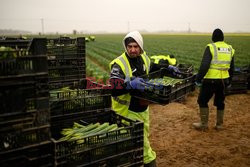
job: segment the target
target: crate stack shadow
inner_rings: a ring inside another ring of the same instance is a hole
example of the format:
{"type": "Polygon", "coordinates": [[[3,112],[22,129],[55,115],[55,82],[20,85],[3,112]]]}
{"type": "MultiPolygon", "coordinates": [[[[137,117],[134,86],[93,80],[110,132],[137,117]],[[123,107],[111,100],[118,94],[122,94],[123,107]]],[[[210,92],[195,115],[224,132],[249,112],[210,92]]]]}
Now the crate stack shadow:
{"type": "Polygon", "coordinates": [[[34,39],[28,40],[15,39],[9,40],[0,40],[1,51],[0,52],[0,102],[0,140],[0,161],[1,167],[10,166],[52,166],[52,150],[50,130],[49,93],[48,82],[48,78],[46,39],[34,39]]]}
{"type": "Polygon", "coordinates": [[[139,166],[143,165],[143,123],[127,119],[117,114],[111,110],[111,100],[110,89],[106,89],[86,79],[86,69],[85,38],[83,37],[73,39],[65,37],[67,38],[60,38],[48,39],[48,60],[50,97],[51,131],[53,147],[53,165],[56,166],[139,166]],[[87,125],[98,122],[103,123],[118,124],[118,129],[110,132],[105,132],[88,136],[82,136],[80,144],[78,140],[61,140],[62,136],[61,131],[66,128],[72,128],[75,122],[86,126],[87,125]]]}

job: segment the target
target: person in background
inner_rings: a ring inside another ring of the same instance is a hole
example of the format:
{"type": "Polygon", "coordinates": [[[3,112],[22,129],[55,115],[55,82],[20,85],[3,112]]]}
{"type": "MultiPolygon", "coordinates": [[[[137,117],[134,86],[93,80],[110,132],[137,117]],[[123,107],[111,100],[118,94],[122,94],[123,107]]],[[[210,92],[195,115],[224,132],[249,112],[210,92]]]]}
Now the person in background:
{"type": "Polygon", "coordinates": [[[196,76],[196,84],[200,89],[200,90],[197,102],[198,102],[200,110],[200,123],[193,123],[193,127],[198,130],[204,130],[208,129],[209,110],[208,103],[214,94],[214,104],[217,108],[217,121],[215,127],[216,130],[220,130],[222,129],[224,113],[225,103],[224,105],[225,95],[225,88],[231,84],[231,79],[233,75],[234,67],[234,55],[235,51],[232,46],[224,42],[224,35],[221,29],[214,29],[212,36],[212,41],[214,42],[207,45],[204,53],[198,73],[196,76]]]}
{"type": "Polygon", "coordinates": [[[154,56],[150,56],[151,61],[156,64],[166,64],[170,65],[175,66],[177,65],[177,61],[175,57],[173,56],[175,55],[152,55],[154,56]]]}
{"type": "MultiPolygon", "coordinates": [[[[153,150],[150,145],[149,136],[149,128],[150,124],[149,119],[149,102],[135,97],[130,94],[132,91],[136,90],[143,91],[145,87],[145,81],[140,76],[147,74],[152,71],[150,64],[150,60],[143,48],[143,39],[141,35],[138,31],[132,31],[125,36],[123,40],[123,45],[125,49],[125,52],[110,63],[110,68],[111,72],[110,77],[110,84],[114,86],[111,92],[112,98],[112,109],[119,114],[133,120],[138,120],[144,122],[144,144],[143,148],[144,164],[145,167],[156,167],[156,154],[153,150]]],[[[178,69],[176,67],[170,66],[169,71],[175,71],[178,69]]]]}

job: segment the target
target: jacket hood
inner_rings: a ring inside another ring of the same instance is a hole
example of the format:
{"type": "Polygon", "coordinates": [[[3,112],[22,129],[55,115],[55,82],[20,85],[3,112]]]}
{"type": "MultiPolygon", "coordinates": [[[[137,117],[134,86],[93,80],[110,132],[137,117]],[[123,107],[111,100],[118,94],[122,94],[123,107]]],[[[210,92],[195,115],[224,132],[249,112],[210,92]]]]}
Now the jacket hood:
{"type": "Polygon", "coordinates": [[[212,40],[213,42],[224,41],[224,35],[221,29],[218,28],[214,30],[212,36],[212,40]]]}
{"type": "Polygon", "coordinates": [[[144,52],[143,45],[143,39],[141,35],[138,31],[133,31],[129,33],[124,37],[123,41],[123,45],[126,52],[127,52],[126,46],[125,43],[125,39],[130,37],[134,39],[140,47],[142,51],[142,54],[144,52]]]}

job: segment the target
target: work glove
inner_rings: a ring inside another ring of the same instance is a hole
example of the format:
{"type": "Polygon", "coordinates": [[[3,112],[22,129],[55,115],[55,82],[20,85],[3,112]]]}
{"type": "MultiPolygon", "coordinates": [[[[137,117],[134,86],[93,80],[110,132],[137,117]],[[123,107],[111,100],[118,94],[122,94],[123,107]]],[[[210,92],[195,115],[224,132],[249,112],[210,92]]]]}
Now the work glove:
{"type": "Polygon", "coordinates": [[[176,73],[180,73],[180,71],[177,67],[170,65],[168,67],[169,70],[176,73]]]}
{"type": "Polygon", "coordinates": [[[134,89],[142,90],[142,92],[145,88],[145,82],[142,78],[138,77],[133,78],[130,82],[129,80],[129,88],[134,89]]]}
{"type": "Polygon", "coordinates": [[[224,80],[225,84],[224,82],[226,88],[229,89],[232,87],[232,79],[230,78],[224,80]]]}
{"type": "Polygon", "coordinates": [[[197,81],[196,80],[195,85],[200,88],[202,85],[202,83],[197,81]]]}
{"type": "Polygon", "coordinates": [[[177,78],[182,78],[182,74],[178,67],[170,65],[169,64],[168,69],[172,75],[172,77],[177,78]]]}

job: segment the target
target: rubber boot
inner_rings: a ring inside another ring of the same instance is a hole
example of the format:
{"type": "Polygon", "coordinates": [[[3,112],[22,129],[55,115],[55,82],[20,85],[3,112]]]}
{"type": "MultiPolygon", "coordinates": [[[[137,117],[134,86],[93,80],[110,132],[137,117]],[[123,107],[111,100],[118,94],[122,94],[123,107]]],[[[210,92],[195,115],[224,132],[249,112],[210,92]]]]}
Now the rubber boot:
{"type": "Polygon", "coordinates": [[[193,127],[197,130],[201,130],[203,131],[208,129],[208,125],[209,109],[207,108],[200,108],[200,116],[201,122],[197,123],[193,123],[193,127]]]}
{"type": "Polygon", "coordinates": [[[147,164],[144,164],[144,167],[157,167],[156,164],[156,160],[154,158],[154,160],[147,164]]]}
{"type": "Polygon", "coordinates": [[[217,110],[217,122],[215,128],[217,130],[222,130],[223,128],[223,124],[224,110],[217,110]]]}

